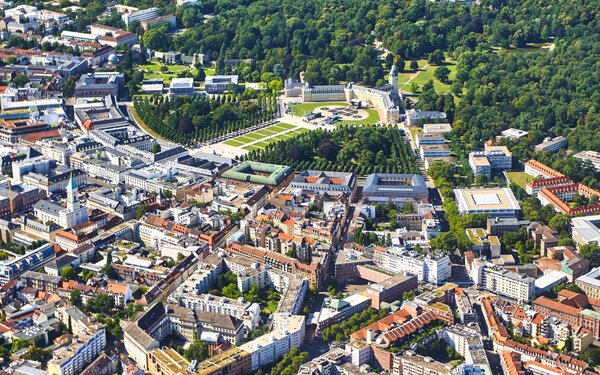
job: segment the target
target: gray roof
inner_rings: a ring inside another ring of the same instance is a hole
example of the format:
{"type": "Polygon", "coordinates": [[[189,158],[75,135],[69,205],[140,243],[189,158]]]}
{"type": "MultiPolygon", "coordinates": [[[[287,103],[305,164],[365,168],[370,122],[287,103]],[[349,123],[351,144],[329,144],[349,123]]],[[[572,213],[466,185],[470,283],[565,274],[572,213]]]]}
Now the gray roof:
{"type": "Polygon", "coordinates": [[[60,211],[64,210],[65,208],[59,205],[46,200],[40,200],[34,204],[34,209],[50,214],[54,216],[58,216],[60,211]]]}

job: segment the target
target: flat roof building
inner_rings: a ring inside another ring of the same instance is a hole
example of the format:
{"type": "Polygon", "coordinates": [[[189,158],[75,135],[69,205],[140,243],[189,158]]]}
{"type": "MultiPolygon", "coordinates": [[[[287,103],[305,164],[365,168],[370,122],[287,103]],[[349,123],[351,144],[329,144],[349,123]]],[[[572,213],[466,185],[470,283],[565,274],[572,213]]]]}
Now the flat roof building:
{"type": "Polygon", "coordinates": [[[171,80],[171,84],[169,88],[169,96],[189,96],[194,94],[193,78],[174,78],[171,80]]]}
{"type": "Polygon", "coordinates": [[[600,245],[600,215],[596,215],[592,216],[578,217],[571,218],[572,232],[572,237],[576,244],[581,245],[591,244],[600,245]]]}
{"type": "Polygon", "coordinates": [[[511,128],[501,132],[502,137],[504,137],[514,139],[519,139],[528,135],[527,131],[520,130],[520,129],[511,128]]]}
{"type": "Polygon", "coordinates": [[[595,151],[591,151],[589,150],[587,151],[582,151],[574,155],[574,157],[585,161],[590,161],[592,164],[596,169],[596,170],[600,171],[600,153],[595,151]]]}
{"type": "Polygon", "coordinates": [[[242,181],[273,186],[277,186],[293,177],[293,169],[287,166],[263,163],[251,161],[246,161],[233,167],[222,174],[222,177],[234,180],[242,181]]]}
{"type": "Polygon", "coordinates": [[[470,213],[474,214],[477,213],[488,214],[493,217],[515,217],[519,213],[521,209],[518,202],[510,188],[482,188],[480,189],[454,189],[454,190],[460,214],[470,213]]]}
{"type": "Polygon", "coordinates": [[[369,201],[374,202],[395,202],[418,201],[428,198],[428,189],[422,176],[415,174],[371,174],[367,176],[362,192],[364,198],[369,201]]]}
{"type": "Polygon", "coordinates": [[[356,183],[356,177],[353,173],[325,171],[307,170],[300,173],[293,178],[289,185],[289,188],[296,189],[301,189],[303,193],[316,193],[318,192],[332,194],[339,194],[341,193],[350,195],[353,191],[356,183]]]}
{"type": "Polygon", "coordinates": [[[434,133],[443,134],[448,133],[452,131],[452,128],[450,124],[446,123],[436,123],[432,124],[424,124],[423,127],[423,133],[427,134],[434,133]]]}

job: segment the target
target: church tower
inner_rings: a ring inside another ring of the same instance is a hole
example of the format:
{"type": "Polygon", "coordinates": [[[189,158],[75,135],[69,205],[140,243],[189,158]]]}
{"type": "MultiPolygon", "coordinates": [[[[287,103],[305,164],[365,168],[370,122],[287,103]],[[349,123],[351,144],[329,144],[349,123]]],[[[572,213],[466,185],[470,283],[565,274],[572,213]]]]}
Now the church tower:
{"type": "Polygon", "coordinates": [[[70,178],[67,185],[67,206],[68,210],[72,211],[79,207],[77,195],[77,185],[73,177],[72,173],[71,172],[70,178]]]}
{"type": "Polygon", "coordinates": [[[398,71],[396,65],[397,64],[393,64],[390,71],[388,79],[388,83],[392,86],[394,92],[398,92],[398,71]]]}

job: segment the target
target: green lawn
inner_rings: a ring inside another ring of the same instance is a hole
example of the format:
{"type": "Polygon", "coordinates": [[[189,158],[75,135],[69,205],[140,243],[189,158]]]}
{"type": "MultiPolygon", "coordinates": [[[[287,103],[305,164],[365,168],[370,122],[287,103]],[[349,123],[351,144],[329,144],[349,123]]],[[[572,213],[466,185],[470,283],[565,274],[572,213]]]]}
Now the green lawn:
{"type": "Polygon", "coordinates": [[[524,189],[525,189],[527,184],[535,179],[534,178],[534,177],[525,173],[526,172],[506,172],[507,175],[510,181],[513,182],[524,189]]]}
{"type": "Polygon", "coordinates": [[[349,120],[352,124],[359,125],[373,124],[380,121],[380,117],[377,111],[372,109],[365,109],[369,116],[365,119],[357,120],[349,120]]]}
{"type": "Polygon", "coordinates": [[[247,146],[242,148],[245,150],[251,151],[255,150],[259,150],[263,149],[261,147],[253,146],[247,146]]]}
{"type": "Polygon", "coordinates": [[[277,131],[273,131],[266,129],[260,129],[255,132],[255,134],[258,134],[262,136],[262,137],[266,137],[274,135],[278,133],[277,131]]]}
{"type": "Polygon", "coordinates": [[[298,116],[303,116],[313,112],[316,108],[324,106],[347,106],[347,102],[309,102],[311,103],[293,104],[289,105],[292,111],[293,115],[298,116]]]}
{"type": "Polygon", "coordinates": [[[292,129],[296,126],[290,124],[284,123],[279,123],[275,125],[274,126],[285,129],[292,129]]]}
{"type": "Polygon", "coordinates": [[[256,140],[258,140],[264,138],[263,136],[254,132],[252,133],[250,133],[244,134],[244,137],[249,138],[256,140]]]}
{"type": "Polygon", "coordinates": [[[237,147],[244,145],[245,143],[237,141],[236,139],[231,139],[223,142],[224,144],[232,146],[237,147]]]}
{"type": "MultiPolygon", "coordinates": [[[[268,137],[296,128],[294,125],[287,124],[281,123],[283,124],[272,125],[266,128],[242,135],[226,141],[224,143],[231,146],[238,147],[261,140],[268,137]]],[[[243,148],[250,150],[262,148],[267,144],[291,137],[291,135],[286,138],[279,138],[284,134],[276,136],[271,139],[267,139],[263,141],[243,148]]],[[[300,132],[296,133],[300,135],[300,132]]],[[[296,132],[297,130],[292,131],[296,132]]]]}
{"type": "Polygon", "coordinates": [[[417,75],[411,81],[410,79],[415,73],[415,71],[410,71],[410,61],[405,61],[405,72],[399,74],[399,88],[402,90],[412,92],[412,83],[416,83],[417,85],[422,86],[430,80],[434,80],[434,87],[437,92],[441,94],[450,92],[450,85],[456,77],[456,63],[451,61],[446,61],[446,66],[450,71],[449,79],[450,84],[443,83],[434,78],[434,73],[437,66],[427,65],[427,60],[418,60],[419,70],[417,75]]]}

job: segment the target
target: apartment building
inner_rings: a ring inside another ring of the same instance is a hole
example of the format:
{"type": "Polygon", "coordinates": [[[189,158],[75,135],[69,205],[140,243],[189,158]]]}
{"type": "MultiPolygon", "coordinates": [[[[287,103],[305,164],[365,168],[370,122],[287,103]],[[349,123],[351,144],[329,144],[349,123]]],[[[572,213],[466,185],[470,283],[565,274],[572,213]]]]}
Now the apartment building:
{"type": "Polygon", "coordinates": [[[452,366],[434,360],[430,357],[427,357],[417,354],[413,350],[408,350],[400,354],[395,355],[393,361],[392,375],[448,375],[452,374],[452,366]]]}
{"type": "Polygon", "coordinates": [[[9,260],[0,261],[0,283],[5,283],[20,276],[28,271],[35,269],[38,269],[57,257],[52,244],[45,244],[25,254],[9,260]]]}
{"type": "Polygon", "coordinates": [[[92,320],[75,307],[69,308],[62,307],[57,309],[56,314],[57,318],[66,325],[71,325],[73,332],[73,339],[67,346],[63,346],[53,350],[53,357],[48,363],[48,375],[77,375],[102,352],[106,345],[106,336],[104,327],[100,324],[92,320]]]}
{"type": "Polygon", "coordinates": [[[508,271],[503,268],[495,266],[490,263],[483,263],[476,260],[473,263],[471,274],[475,284],[482,288],[497,294],[520,301],[530,301],[535,294],[535,279],[524,274],[508,271]]]}
{"type": "Polygon", "coordinates": [[[255,371],[259,368],[274,362],[290,351],[292,347],[299,347],[303,343],[305,330],[305,317],[300,315],[274,314],[273,323],[274,330],[254,340],[239,346],[239,349],[251,354],[251,370],[255,371]]]}
{"type": "Polygon", "coordinates": [[[419,282],[440,283],[446,280],[450,277],[451,269],[450,259],[447,255],[439,254],[434,255],[430,254],[423,256],[415,252],[412,252],[391,248],[381,255],[381,259],[380,266],[386,270],[398,274],[403,273],[417,276],[419,282]]]}

